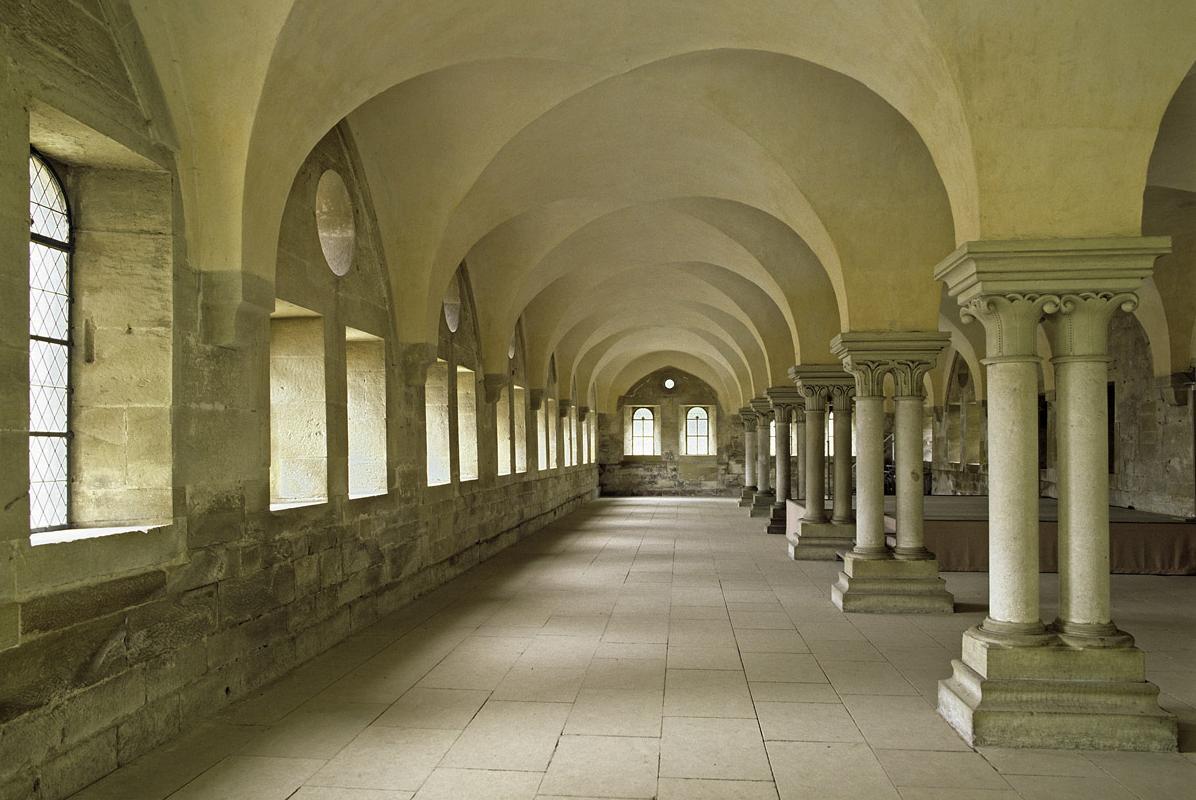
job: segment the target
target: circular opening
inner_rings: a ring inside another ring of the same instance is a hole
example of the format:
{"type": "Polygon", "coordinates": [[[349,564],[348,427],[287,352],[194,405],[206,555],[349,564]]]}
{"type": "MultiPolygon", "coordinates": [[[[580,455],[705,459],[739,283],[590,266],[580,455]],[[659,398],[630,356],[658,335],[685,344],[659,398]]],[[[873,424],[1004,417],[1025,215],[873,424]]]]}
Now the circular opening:
{"type": "Polygon", "coordinates": [[[461,305],[460,289],[459,288],[458,279],[455,275],[449,286],[443,301],[443,312],[449,331],[455,333],[460,325],[461,305]]]}
{"type": "Polygon", "coordinates": [[[351,198],[345,183],[339,174],[332,170],[327,170],[321,176],[317,187],[315,208],[316,226],[323,254],[331,271],[338,276],[344,276],[350,271],[355,243],[355,228],[351,198]]]}
{"type": "Polygon", "coordinates": [[[676,384],[673,378],[666,378],[664,382],[664,387],[669,390],[673,389],[676,384]]]}

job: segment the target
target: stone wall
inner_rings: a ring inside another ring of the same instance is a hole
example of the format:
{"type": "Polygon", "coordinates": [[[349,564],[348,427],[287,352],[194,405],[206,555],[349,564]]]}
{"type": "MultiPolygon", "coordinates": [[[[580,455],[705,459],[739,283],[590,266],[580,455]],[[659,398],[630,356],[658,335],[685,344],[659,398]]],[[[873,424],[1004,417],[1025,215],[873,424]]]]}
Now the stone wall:
{"type": "Polygon", "coordinates": [[[671,495],[738,496],[743,484],[744,468],[743,426],[739,416],[719,407],[717,393],[701,379],[677,369],[665,368],[652,373],[638,381],[621,399],[621,405],[615,413],[599,414],[599,468],[602,494],[610,496],[637,495],[671,495]],[[625,453],[627,423],[625,410],[637,405],[650,406],[657,410],[655,422],[659,428],[660,456],[636,456],[625,453]],[[684,423],[684,407],[701,404],[713,408],[715,454],[708,456],[682,455],[680,438],[684,423]],[[665,378],[671,378],[677,383],[672,390],[664,389],[665,378]]]}
{"type": "Polygon", "coordinates": [[[116,421],[106,430],[79,419],[79,433],[97,432],[82,442],[73,488],[103,499],[103,515],[75,514],[73,525],[114,524],[123,531],[58,533],[62,542],[35,546],[29,532],[26,381],[0,380],[0,798],[61,799],[316,655],[359,629],[577,507],[597,493],[597,470],[593,465],[541,472],[532,446],[526,474],[496,476],[495,407],[475,392],[479,479],[450,483],[426,487],[423,374],[438,350],[476,369],[477,341],[462,335],[436,345],[395,342],[389,287],[366,188],[347,131],[335,130],[319,144],[297,175],[282,223],[272,280],[219,265],[192,263],[174,159],[155,135],[160,109],[136,102],[158,94],[124,71],[105,2],[0,2],[0,146],[0,376],[27,376],[27,160],[31,143],[63,166],[81,240],[73,371],[87,408],[116,421]],[[323,502],[279,510],[270,509],[270,320],[276,298],[314,312],[323,337],[323,414],[327,467],[323,502]],[[372,454],[371,469],[385,472],[385,495],[350,497],[347,329],[380,337],[385,356],[385,464],[372,454]],[[330,167],[346,178],[353,196],[356,234],[352,271],[338,279],[325,262],[312,211],[317,181],[330,167]],[[153,519],[137,501],[154,490],[153,519]],[[150,282],[139,281],[134,267],[156,269],[150,282]],[[94,324],[93,348],[86,346],[86,320],[94,324]]]}

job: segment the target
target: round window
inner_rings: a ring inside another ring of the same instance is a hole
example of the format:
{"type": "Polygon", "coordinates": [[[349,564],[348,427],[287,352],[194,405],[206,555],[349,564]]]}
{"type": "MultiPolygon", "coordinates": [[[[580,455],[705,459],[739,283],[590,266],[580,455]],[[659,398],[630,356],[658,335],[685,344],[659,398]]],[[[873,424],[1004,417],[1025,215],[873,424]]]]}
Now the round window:
{"type": "Polygon", "coordinates": [[[674,388],[676,384],[673,378],[667,378],[664,382],[665,389],[670,390],[674,388]]]}
{"type": "Polygon", "coordinates": [[[352,203],[346,184],[339,174],[332,170],[327,170],[321,176],[317,186],[315,207],[316,227],[323,255],[331,271],[338,276],[347,275],[351,268],[355,242],[355,228],[352,203]]]}

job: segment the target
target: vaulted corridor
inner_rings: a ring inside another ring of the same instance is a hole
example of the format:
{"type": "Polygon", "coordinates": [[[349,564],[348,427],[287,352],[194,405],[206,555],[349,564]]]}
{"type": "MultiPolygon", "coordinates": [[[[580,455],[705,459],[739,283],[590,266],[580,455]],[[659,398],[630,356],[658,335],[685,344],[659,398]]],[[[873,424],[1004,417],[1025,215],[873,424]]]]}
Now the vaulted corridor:
{"type": "MultiPolygon", "coordinates": [[[[363,800],[584,797],[701,800],[705,798],[984,798],[994,800],[1050,798],[1184,798],[1196,782],[1194,754],[972,749],[935,712],[937,684],[960,653],[961,631],[985,618],[987,574],[947,574],[958,607],[955,615],[846,615],[831,604],[827,587],[838,565],[786,559],[782,540],[766,535],[729,500],[636,498],[597,500],[346,640],[260,692],[77,794],[78,800],[363,800]]],[[[1190,750],[1196,709],[1196,583],[1179,577],[1113,576],[1114,607],[1150,657],[1150,680],[1161,686],[1163,705],[1181,718],[1181,749],[1190,750]]],[[[1044,607],[1055,608],[1056,575],[1041,576],[1044,607]]]]}

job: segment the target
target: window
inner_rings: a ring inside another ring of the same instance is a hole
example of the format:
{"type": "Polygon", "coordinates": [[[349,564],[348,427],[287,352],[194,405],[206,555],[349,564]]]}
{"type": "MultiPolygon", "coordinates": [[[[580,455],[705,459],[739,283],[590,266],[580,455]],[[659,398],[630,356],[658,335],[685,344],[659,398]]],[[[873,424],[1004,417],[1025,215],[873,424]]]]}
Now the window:
{"type": "Polygon", "coordinates": [[[710,455],[710,447],[709,412],[704,407],[691,407],[686,414],[685,431],[685,454],[693,456],[710,455]]]}
{"type": "Polygon", "coordinates": [[[425,386],[425,416],[427,481],[429,486],[448,484],[451,480],[450,463],[450,427],[448,397],[448,363],[439,359],[427,368],[425,386]]]}
{"type": "Polygon", "coordinates": [[[590,450],[590,463],[597,463],[598,457],[598,443],[597,436],[598,412],[592,409],[591,413],[589,430],[590,450]]]}
{"type": "Polygon", "coordinates": [[[324,319],[316,313],[282,301],[276,301],[275,311],[270,321],[270,498],[273,509],[324,502],[327,498],[327,439],[325,379],[324,319]]]}
{"type": "Polygon", "coordinates": [[[546,401],[547,408],[546,415],[546,428],[548,444],[548,465],[550,469],[555,469],[558,463],[557,458],[558,442],[559,420],[557,412],[557,404],[554,398],[546,401]]]}
{"type": "Polygon", "coordinates": [[[385,347],[382,338],[351,328],[346,328],[345,356],[348,448],[348,490],[350,498],[385,494],[387,490],[387,448],[385,347]]]}
{"type": "Polygon", "coordinates": [[[542,400],[540,407],[536,412],[538,468],[541,472],[550,468],[548,457],[547,400],[542,400]]]}
{"type": "Polygon", "coordinates": [[[513,399],[513,410],[515,454],[515,472],[521,474],[527,472],[527,393],[525,388],[515,385],[513,399]]]}
{"type": "Polygon", "coordinates": [[[511,417],[512,411],[508,387],[504,385],[501,389],[499,397],[495,407],[496,423],[497,473],[500,476],[510,475],[512,471],[511,447],[512,443],[511,430],[511,417]]]}
{"type": "Polygon", "coordinates": [[[776,453],[776,424],[775,419],[770,422],[770,434],[769,453],[770,457],[775,457],[776,453]]]}
{"type": "Polygon", "coordinates": [[[579,462],[578,435],[578,414],[576,406],[570,407],[568,418],[568,433],[569,441],[568,445],[570,455],[569,466],[577,466],[579,462]]]}
{"type": "Polygon", "coordinates": [[[642,407],[634,411],[632,417],[632,455],[655,455],[655,444],[654,415],[651,409],[642,407]]]}
{"type": "Polygon", "coordinates": [[[464,481],[476,480],[479,476],[477,446],[476,393],[475,373],[465,367],[457,366],[457,420],[459,463],[459,480],[464,481]]]}
{"type": "Polygon", "coordinates": [[[69,498],[68,493],[70,425],[69,400],[71,391],[70,372],[71,276],[71,221],[63,188],[48,164],[35,154],[29,158],[30,218],[29,271],[29,468],[30,529],[34,531],[67,527],[69,517],[69,498]]]}

